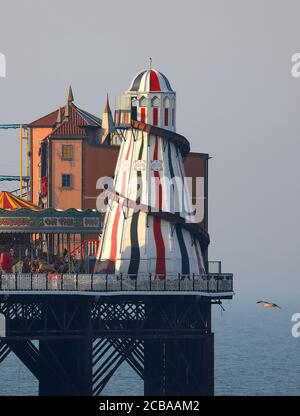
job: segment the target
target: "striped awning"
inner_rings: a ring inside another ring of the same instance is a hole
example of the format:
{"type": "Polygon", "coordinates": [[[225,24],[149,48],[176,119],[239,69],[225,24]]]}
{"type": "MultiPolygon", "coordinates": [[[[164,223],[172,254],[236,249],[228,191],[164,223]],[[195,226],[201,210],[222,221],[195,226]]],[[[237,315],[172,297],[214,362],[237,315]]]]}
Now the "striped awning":
{"type": "Polygon", "coordinates": [[[10,210],[14,210],[22,208],[28,208],[32,210],[37,211],[41,209],[41,208],[31,203],[20,198],[15,196],[12,194],[8,192],[3,191],[1,192],[0,193],[0,207],[1,209],[10,210]]]}

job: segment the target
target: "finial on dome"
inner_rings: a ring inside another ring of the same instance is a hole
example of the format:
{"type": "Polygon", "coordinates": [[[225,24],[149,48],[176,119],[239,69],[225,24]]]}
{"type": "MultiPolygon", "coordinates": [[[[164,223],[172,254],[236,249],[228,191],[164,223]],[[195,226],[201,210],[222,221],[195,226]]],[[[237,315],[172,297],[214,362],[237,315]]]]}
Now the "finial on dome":
{"type": "Polygon", "coordinates": [[[151,71],[152,67],[152,57],[150,57],[149,60],[149,68],[151,71]]]}

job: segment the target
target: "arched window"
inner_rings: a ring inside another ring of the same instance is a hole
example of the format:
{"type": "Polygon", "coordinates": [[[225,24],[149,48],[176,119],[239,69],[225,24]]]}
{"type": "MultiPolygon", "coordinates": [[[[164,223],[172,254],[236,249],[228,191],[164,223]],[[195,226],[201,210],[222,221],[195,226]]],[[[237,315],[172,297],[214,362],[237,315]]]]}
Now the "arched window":
{"type": "Polygon", "coordinates": [[[151,101],[152,109],[152,122],[154,126],[156,126],[158,125],[159,113],[159,108],[160,102],[159,98],[155,96],[156,97],[153,97],[151,101]]]}
{"type": "Polygon", "coordinates": [[[171,117],[171,124],[174,128],[175,124],[175,99],[173,96],[171,99],[171,105],[170,103],[171,111],[170,115],[171,117]]]}
{"type": "Polygon", "coordinates": [[[158,125],[158,107],[153,107],[152,112],[153,110],[153,125],[156,126],[158,125]]]}
{"type": "Polygon", "coordinates": [[[170,106],[170,101],[169,97],[165,97],[164,100],[164,106],[165,108],[169,108],[170,106]]]}
{"type": "Polygon", "coordinates": [[[158,97],[156,96],[152,98],[151,103],[152,107],[159,107],[160,103],[160,101],[158,97]]]}
{"type": "Polygon", "coordinates": [[[144,96],[142,96],[139,100],[139,106],[142,107],[147,107],[147,98],[144,96]]]}
{"type": "Polygon", "coordinates": [[[140,120],[142,123],[146,123],[146,107],[140,107],[140,120]]]}
{"type": "Polygon", "coordinates": [[[139,99],[140,115],[140,120],[142,123],[146,123],[146,111],[148,103],[147,97],[143,96],[139,99]]]}
{"type": "Polygon", "coordinates": [[[134,97],[133,99],[132,97],[131,106],[131,119],[133,120],[137,120],[137,113],[138,101],[136,97],[134,97]]]}
{"type": "Polygon", "coordinates": [[[167,96],[164,100],[164,125],[167,126],[169,125],[169,114],[170,100],[167,96]]]}

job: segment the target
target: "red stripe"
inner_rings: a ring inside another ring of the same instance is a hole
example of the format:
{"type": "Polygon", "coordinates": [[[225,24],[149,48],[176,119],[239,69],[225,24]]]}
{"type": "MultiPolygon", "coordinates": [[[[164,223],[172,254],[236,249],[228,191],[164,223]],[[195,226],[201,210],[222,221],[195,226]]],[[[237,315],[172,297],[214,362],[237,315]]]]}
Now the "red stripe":
{"type": "MultiPolygon", "coordinates": [[[[112,243],[111,244],[111,249],[109,258],[112,262],[116,259],[117,251],[117,235],[118,227],[121,211],[121,205],[118,205],[113,224],[112,228],[111,239],[112,243]]],[[[121,194],[124,195],[125,188],[126,184],[126,171],[124,171],[123,174],[121,190],[121,194]]],[[[130,152],[132,141],[132,137],[131,135],[130,140],[130,141],[126,155],[125,160],[128,160],[130,152]]]]}
{"type": "Polygon", "coordinates": [[[131,134],[129,146],[126,154],[125,160],[128,160],[130,152],[132,139],[132,135],[131,134]]]}
{"type": "Polygon", "coordinates": [[[121,211],[120,206],[121,205],[118,205],[113,224],[111,238],[112,241],[110,254],[109,259],[112,261],[116,259],[117,245],[117,233],[119,220],[121,211]]]}
{"type": "Polygon", "coordinates": [[[6,194],[4,194],[4,202],[3,200],[4,209],[11,209],[12,207],[8,198],[6,194]]]}
{"type": "MultiPolygon", "coordinates": [[[[165,256],[165,249],[164,242],[161,231],[161,219],[157,217],[154,217],[153,226],[154,235],[156,246],[156,274],[161,275],[165,275],[166,271],[165,256]]],[[[164,280],[164,276],[159,276],[160,280],[164,280]]]]}
{"type": "Polygon", "coordinates": [[[161,91],[160,84],[158,77],[155,71],[151,70],[150,73],[150,91],[161,91]]]}
{"type": "MultiPolygon", "coordinates": [[[[154,177],[156,178],[155,182],[156,190],[156,208],[160,209],[161,211],[162,205],[162,186],[160,182],[160,178],[159,171],[154,171],[154,177]]],[[[155,146],[154,151],[153,160],[158,160],[158,140],[156,136],[155,141],[155,146]]]]}
{"type": "Polygon", "coordinates": [[[168,126],[169,124],[169,108],[165,108],[164,123],[165,126],[168,126]]]}
{"type": "MultiPolygon", "coordinates": [[[[165,249],[164,242],[161,230],[161,219],[157,217],[154,217],[153,222],[153,228],[154,236],[156,247],[156,274],[161,275],[165,275],[166,271],[165,256],[165,249]]],[[[158,192],[156,191],[156,204],[160,210],[162,206],[162,187],[160,181],[160,176],[158,171],[154,171],[154,175],[156,179],[156,184],[158,184],[158,188],[156,186],[156,190],[158,189],[158,192]]],[[[158,140],[156,136],[155,140],[155,144],[153,157],[154,161],[158,159],[158,140]]],[[[160,276],[160,279],[163,279],[165,277],[160,276]]]]}
{"type": "Polygon", "coordinates": [[[146,123],[146,109],[145,107],[141,107],[141,117],[140,119],[142,123],[146,123]]]}
{"type": "Polygon", "coordinates": [[[158,107],[154,107],[153,110],[153,125],[156,126],[158,125],[158,107]]]}

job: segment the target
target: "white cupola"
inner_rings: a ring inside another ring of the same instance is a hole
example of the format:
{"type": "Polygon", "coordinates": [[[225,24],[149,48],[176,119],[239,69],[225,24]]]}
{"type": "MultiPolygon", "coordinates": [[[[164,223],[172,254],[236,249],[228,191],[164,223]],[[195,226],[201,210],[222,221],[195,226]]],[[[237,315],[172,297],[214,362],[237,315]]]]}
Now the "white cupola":
{"type": "Polygon", "coordinates": [[[133,79],[128,90],[117,97],[115,119],[116,125],[130,124],[131,120],[135,120],[172,131],[176,131],[176,94],[172,89],[170,83],[164,74],[154,69],[150,69],[139,72],[133,79]]]}

